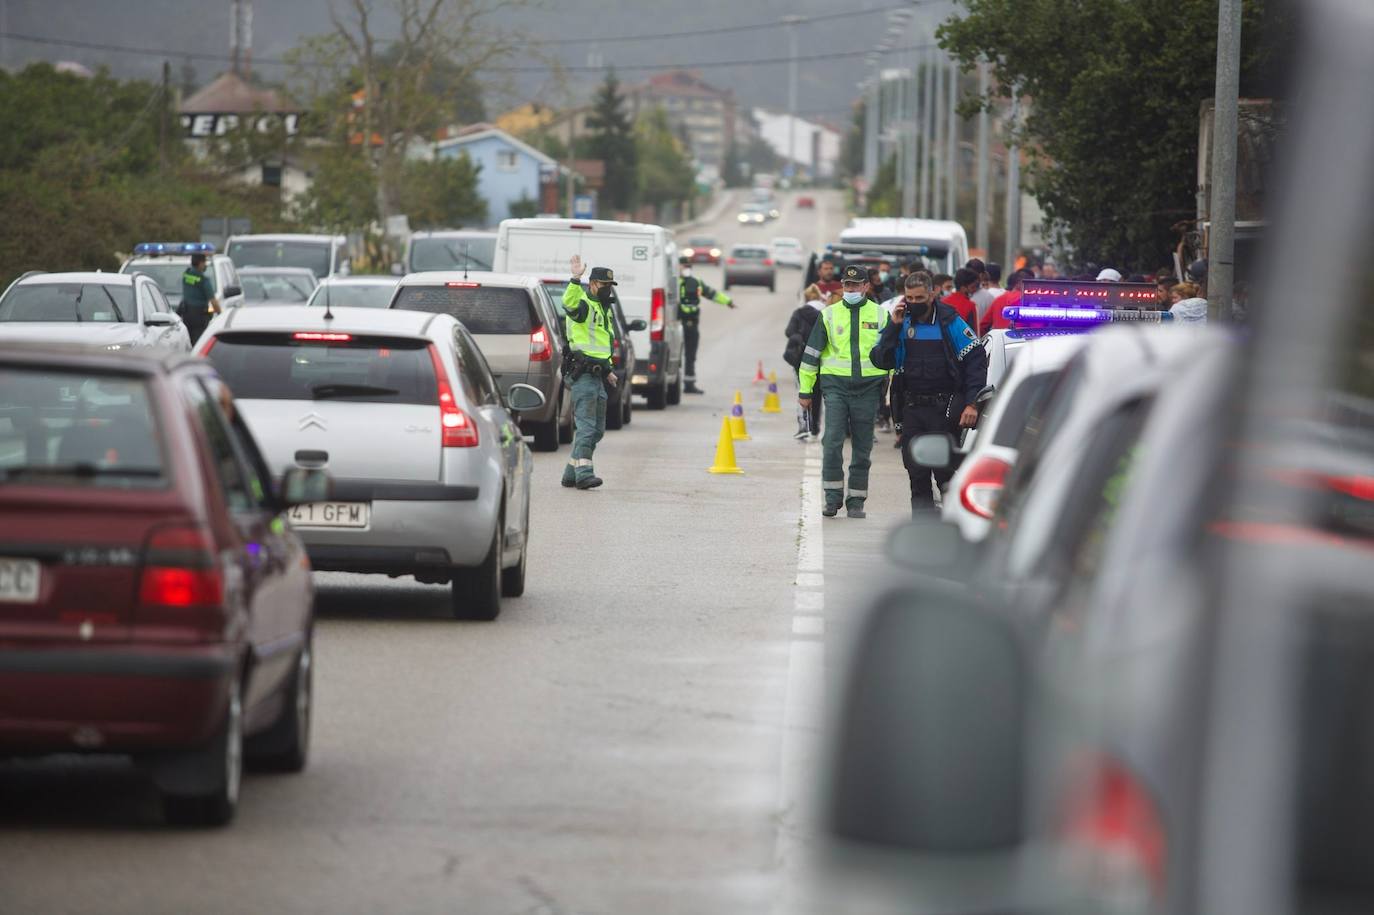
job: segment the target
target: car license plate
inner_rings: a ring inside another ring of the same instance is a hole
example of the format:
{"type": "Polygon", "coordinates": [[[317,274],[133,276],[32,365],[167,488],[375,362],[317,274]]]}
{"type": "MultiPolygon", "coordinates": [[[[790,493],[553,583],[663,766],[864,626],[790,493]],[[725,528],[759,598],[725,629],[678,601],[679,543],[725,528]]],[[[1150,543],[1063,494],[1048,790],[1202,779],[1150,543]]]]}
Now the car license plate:
{"type": "Polygon", "coordinates": [[[370,517],[370,503],[333,502],[304,503],[291,507],[288,514],[293,526],[306,527],[362,528],[368,527],[370,517]]]}
{"type": "Polygon", "coordinates": [[[0,557],[0,602],[23,603],[37,603],[39,596],[39,589],[41,574],[41,564],[35,560],[0,557]]]}

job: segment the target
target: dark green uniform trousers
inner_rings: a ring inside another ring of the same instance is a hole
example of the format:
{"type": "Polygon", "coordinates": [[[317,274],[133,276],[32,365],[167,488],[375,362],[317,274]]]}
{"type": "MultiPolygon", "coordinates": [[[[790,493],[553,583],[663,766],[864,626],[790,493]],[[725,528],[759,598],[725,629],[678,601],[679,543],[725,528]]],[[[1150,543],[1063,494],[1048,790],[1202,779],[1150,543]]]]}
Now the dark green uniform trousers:
{"type": "Polygon", "coordinates": [[[818,380],[825,412],[822,439],[822,483],[826,506],[862,509],[867,494],[876,416],[886,376],[855,380],[832,375],[821,375],[818,380]],[[846,435],[852,440],[847,491],[843,463],[843,448],[846,435]]]}

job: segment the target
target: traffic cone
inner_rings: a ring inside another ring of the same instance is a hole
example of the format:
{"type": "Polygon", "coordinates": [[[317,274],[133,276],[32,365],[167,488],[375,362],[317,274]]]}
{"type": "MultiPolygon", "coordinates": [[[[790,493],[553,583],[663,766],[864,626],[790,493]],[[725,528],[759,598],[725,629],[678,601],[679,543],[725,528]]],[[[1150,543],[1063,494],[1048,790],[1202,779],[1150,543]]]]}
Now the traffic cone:
{"type": "Polygon", "coordinates": [[[707,471],[712,474],[743,474],[744,472],[736,463],[733,445],[733,436],[729,417],[722,417],[722,425],[713,465],[707,471]]]}
{"type": "Polygon", "coordinates": [[[764,403],[761,412],[768,413],[778,413],[782,412],[778,393],[776,373],[770,371],[768,381],[769,381],[768,390],[765,396],[764,403]]]}
{"type": "Polygon", "coordinates": [[[767,381],[767,379],[764,374],[761,360],[759,360],[756,376],[753,380],[753,383],[759,383],[767,381]]]}
{"type": "Polygon", "coordinates": [[[729,418],[730,429],[734,440],[751,440],[747,430],[744,417],[741,392],[736,391],[734,400],[729,418]]]}

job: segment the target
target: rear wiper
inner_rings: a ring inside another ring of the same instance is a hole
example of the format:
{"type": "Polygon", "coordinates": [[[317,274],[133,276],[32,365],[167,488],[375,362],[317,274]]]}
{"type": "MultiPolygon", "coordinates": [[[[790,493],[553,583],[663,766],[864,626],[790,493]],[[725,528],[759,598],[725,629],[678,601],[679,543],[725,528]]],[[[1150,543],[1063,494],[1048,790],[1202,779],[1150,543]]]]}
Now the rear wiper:
{"type": "Polygon", "coordinates": [[[375,395],[380,396],[394,395],[400,392],[395,389],[365,384],[347,383],[328,383],[311,386],[310,390],[314,399],[327,399],[333,397],[356,395],[361,396],[375,395]]]}
{"type": "Polygon", "coordinates": [[[89,462],[58,465],[22,465],[0,468],[0,482],[13,478],[51,476],[74,477],[105,477],[116,476],[139,477],[157,477],[162,475],[162,468],[133,466],[127,467],[101,467],[89,462]]]}

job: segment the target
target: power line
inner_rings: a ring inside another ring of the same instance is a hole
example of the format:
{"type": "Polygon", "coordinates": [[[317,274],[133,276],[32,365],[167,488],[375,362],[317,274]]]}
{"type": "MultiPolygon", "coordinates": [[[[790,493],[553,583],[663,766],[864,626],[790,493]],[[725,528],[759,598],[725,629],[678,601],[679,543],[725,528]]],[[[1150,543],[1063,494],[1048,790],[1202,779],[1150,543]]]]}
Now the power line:
{"type": "MultiPolygon", "coordinates": [[[[0,37],[38,44],[150,56],[230,62],[229,55],[190,52],[161,48],[141,47],[61,39],[10,32],[0,32],[0,37]]],[[[791,56],[768,58],[744,58],[732,60],[704,61],[697,59],[681,62],[634,65],[616,64],[616,71],[655,71],[696,68],[768,66],[789,63],[791,56]]],[[[608,68],[597,66],[559,66],[553,65],[506,66],[494,65],[483,68],[488,71],[507,73],[602,73],[608,68]]],[[[841,59],[862,57],[874,52],[867,47],[852,51],[836,51],[808,55],[808,61],[841,59]]],[[[254,58],[254,64],[287,66],[294,62],[276,58],[254,58]]],[[[888,49],[885,53],[893,54],[931,48],[936,45],[928,43],[901,48],[888,49]]]]}
{"type": "MultiPolygon", "coordinates": [[[[558,44],[615,44],[702,36],[778,28],[784,24],[780,19],[771,21],[742,25],[705,28],[666,33],[625,36],[594,36],[558,39],[558,44]]],[[[859,17],[910,7],[910,0],[899,3],[868,9],[801,17],[800,25],[859,17]]]]}

